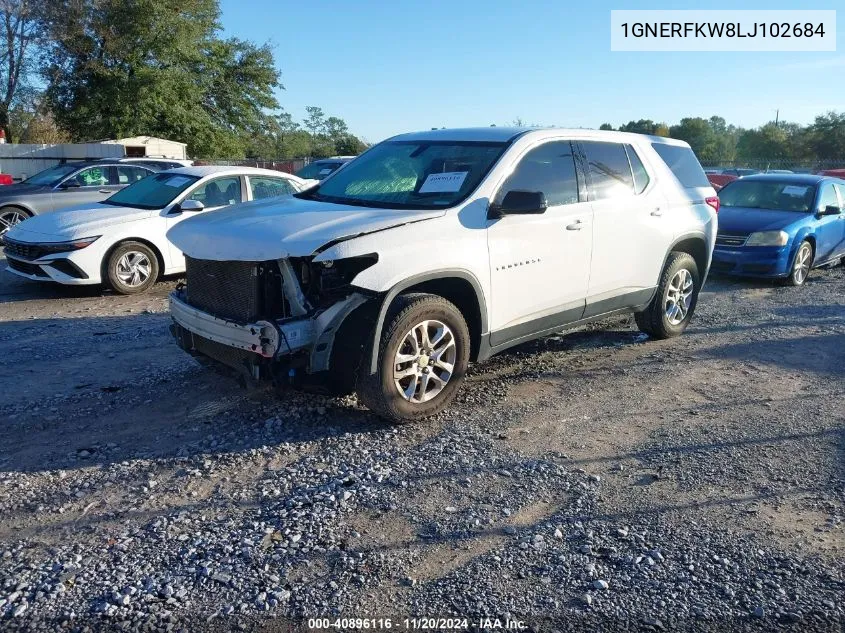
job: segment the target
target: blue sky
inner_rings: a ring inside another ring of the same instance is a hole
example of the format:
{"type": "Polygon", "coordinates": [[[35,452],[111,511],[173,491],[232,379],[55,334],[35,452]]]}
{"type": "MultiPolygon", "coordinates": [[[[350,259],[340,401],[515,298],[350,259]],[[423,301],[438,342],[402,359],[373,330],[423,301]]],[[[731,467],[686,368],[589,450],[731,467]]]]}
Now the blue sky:
{"type": "Polygon", "coordinates": [[[741,126],[756,126],[773,119],[778,108],[781,120],[806,123],[825,110],[845,110],[845,10],[840,2],[821,0],[812,4],[775,0],[725,3],[732,9],[835,9],[839,4],[836,53],[656,53],[610,52],[610,9],[720,8],[718,3],[676,2],[567,2],[563,0],[451,0],[338,1],[220,0],[225,34],[272,44],[285,88],[277,95],[282,106],[300,120],[307,104],[321,106],[327,114],[344,118],[352,130],[372,143],[399,132],[431,128],[507,124],[519,117],[528,124],[594,128],[606,121],[616,125],[642,117],[673,123],[683,116],[720,115],[741,126]]]}

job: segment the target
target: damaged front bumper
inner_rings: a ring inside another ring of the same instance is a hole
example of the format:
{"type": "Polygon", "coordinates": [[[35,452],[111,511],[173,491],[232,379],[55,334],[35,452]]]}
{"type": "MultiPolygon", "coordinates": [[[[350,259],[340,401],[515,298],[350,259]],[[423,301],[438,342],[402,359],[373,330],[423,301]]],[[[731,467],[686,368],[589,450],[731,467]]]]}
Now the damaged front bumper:
{"type": "Polygon", "coordinates": [[[222,319],[201,311],[187,304],[182,295],[177,291],[170,295],[170,312],[175,323],[191,333],[223,345],[253,352],[265,358],[273,358],[279,349],[280,333],[272,323],[265,321],[243,325],[222,319]]]}
{"type": "Polygon", "coordinates": [[[346,317],[369,299],[361,293],[353,293],[319,313],[275,321],[258,321],[254,323],[243,324],[220,318],[189,305],[183,290],[178,290],[170,294],[170,309],[174,324],[171,329],[180,347],[195,355],[206,356],[239,370],[243,370],[254,379],[273,376],[273,365],[292,365],[291,360],[296,357],[300,366],[310,373],[328,370],[335,334],[346,317]],[[267,372],[262,371],[262,367],[268,368],[267,372]]]}

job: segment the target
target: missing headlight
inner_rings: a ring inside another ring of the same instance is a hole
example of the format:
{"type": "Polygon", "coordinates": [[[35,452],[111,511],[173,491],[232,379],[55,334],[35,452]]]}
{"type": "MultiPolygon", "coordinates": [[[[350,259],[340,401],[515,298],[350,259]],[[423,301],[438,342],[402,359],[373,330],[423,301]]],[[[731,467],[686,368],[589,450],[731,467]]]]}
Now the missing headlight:
{"type": "Polygon", "coordinates": [[[297,261],[291,260],[295,270],[299,271],[299,279],[303,292],[313,307],[327,307],[348,294],[352,282],[356,276],[378,262],[378,254],[370,254],[364,256],[352,257],[339,260],[329,260],[325,262],[315,262],[310,258],[301,258],[297,261]]]}

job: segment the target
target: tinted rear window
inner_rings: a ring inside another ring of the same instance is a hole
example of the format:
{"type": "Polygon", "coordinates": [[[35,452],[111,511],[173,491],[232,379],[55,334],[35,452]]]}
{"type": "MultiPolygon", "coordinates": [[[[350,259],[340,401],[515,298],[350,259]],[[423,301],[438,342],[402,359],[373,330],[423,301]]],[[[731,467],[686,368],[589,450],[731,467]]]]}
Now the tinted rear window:
{"type": "Polygon", "coordinates": [[[698,160],[692,150],[687,147],[652,142],[652,146],[684,187],[707,187],[711,186],[698,160]]]}
{"type": "Polygon", "coordinates": [[[589,168],[593,197],[598,200],[622,195],[631,194],[634,190],[634,182],[630,164],[623,144],[616,143],[593,141],[585,141],[581,143],[585,152],[589,168]]]}

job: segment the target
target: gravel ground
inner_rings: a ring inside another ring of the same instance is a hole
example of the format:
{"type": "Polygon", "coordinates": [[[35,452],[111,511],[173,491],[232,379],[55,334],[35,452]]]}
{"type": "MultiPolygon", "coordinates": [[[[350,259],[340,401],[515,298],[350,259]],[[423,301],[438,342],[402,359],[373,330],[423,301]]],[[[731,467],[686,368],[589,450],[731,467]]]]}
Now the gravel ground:
{"type": "Polygon", "coordinates": [[[170,342],[165,298],[176,282],[159,283],[151,294],[133,298],[29,283],[0,271],[0,539],[0,630],[279,631],[306,617],[389,618],[401,629],[405,617],[459,616],[478,629],[481,617],[522,620],[536,630],[842,631],[845,626],[845,294],[845,269],[817,270],[801,290],[766,283],[711,279],[692,325],[681,339],[656,343],[637,333],[630,318],[529,344],[474,368],[457,406],[425,424],[390,426],[348,399],[335,400],[299,393],[243,392],[228,379],[203,370],[170,342]]]}

